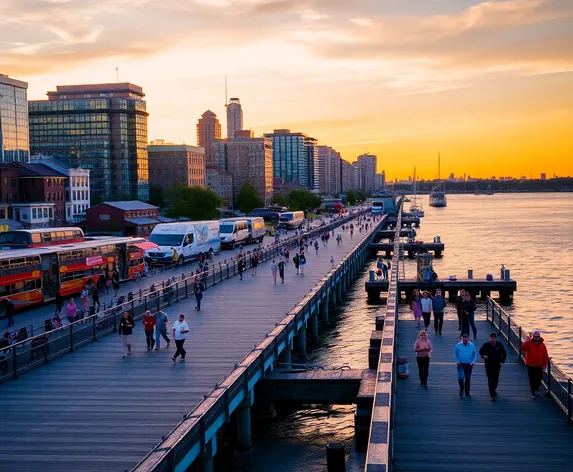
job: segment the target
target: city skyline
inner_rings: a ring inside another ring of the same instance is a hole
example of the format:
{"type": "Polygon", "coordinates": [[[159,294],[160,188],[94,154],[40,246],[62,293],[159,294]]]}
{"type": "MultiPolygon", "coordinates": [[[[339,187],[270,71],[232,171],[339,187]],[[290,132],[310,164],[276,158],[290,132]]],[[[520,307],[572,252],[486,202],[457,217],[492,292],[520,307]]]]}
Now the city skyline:
{"type": "Polygon", "coordinates": [[[277,2],[259,0],[167,1],[158,6],[144,0],[103,0],[96,5],[79,2],[48,2],[38,9],[32,3],[2,5],[0,48],[1,72],[29,83],[28,99],[45,99],[46,91],[68,84],[110,83],[118,79],[140,85],[147,93],[150,138],[163,136],[171,141],[193,143],[196,120],[208,108],[225,117],[225,73],[231,96],[240,97],[249,117],[245,127],[255,130],[256,137],[282,127],[300,131],[337,150],[351,163],[367,151],[378,156],[378,171],[385,170],[390,179],[407,177],[415,164],[422,179],[437,177],[437,152],[442,152],[442,175],[467,173],[477,177],[504,175],[573,175],[573,114],[573,6],[567,0],[513,0],[499,1],[441,0],[434,2],[349,2],[317,0],[277,2]],[[130,23],[117,19],[129,11],[130,23]],[[139,27],[152,20],[153,28],[139,27]],[[175,93],[185,87],[188,93],[175,93]]]}

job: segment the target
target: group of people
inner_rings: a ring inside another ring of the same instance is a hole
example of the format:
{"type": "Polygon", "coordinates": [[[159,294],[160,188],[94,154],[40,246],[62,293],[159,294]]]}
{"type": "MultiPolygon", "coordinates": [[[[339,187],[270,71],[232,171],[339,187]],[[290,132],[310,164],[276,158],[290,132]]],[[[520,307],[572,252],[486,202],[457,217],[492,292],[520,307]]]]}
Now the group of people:
{"type": "MultiPolygon", "coordinates": [[[[436,289],[434,296],[428,291],[421,292],[419,289],[415,289],[410,299],[409,305],[414,317],[417,328],[421,327],[420,322],[423,318],[424,328],[426,333],[431,322],[431,314],[434,313],[434,330],[436,335],[442,335],[443,322],[444,318],[444,311],[447,304],[446,300],[442,295],[441,289],[436,289]]],[[[475,308],[475,302],[472,314],[472,321],[475,308]]],[[[477,330],[474,335],[477,336],[477,330]]]]}
{"type": "MultiPolygon", "coordinates": [[[[456,363],[458,383],[460,397],[471,397],[471,376],[479,355],[483,359],[486,373],[491,401],[496,400],[501,367],[506,361],[507,353],[503,344],[497,340],[497,334],[493,331],[489,336],[489,340],[483,344],[478,351],[473,343],[469,341],[469,334],[465,333],[461,335],[461,339],[455,346],[453,352],[453,359],[456,363]]],[[[539,331],[535,331],[521,344],[520,349],[525,355],[525,363],[527,367],[531,394],[531,399],[536,399],[540,394],[540,388],[543,377],[543,371],[549,363],[548,351],[539,331]]],[[[432,343],[428,338],[427,331],[423,330],[419,334],[414,346],[420,381],[422,387],[427,388],[430,361],[433,350],[432,343]]]]}
{"type": "Polygon", "coordinates": [[[391,263],[389,259],[386,264],[386,261],[385,263],[382,257],[378,257],[377,263],[376,268],[377,266],[376,275],[378,280],[388,280],[389,271],[391,267],[391,263]]]}

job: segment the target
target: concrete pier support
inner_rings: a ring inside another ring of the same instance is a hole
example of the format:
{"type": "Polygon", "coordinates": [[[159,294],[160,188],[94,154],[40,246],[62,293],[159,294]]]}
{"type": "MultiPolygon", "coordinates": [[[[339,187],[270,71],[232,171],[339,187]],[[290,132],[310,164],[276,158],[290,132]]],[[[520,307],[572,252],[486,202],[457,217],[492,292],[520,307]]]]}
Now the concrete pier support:
{"type": "Polygon", "coordinates": [[[251,425],[251,407],[254,402],[254,390],[251,390],[246,398],[241,403],[237,409],[237,427],[238,441],[237,441],[239,450],[243,451],[247,451],[252,448],[251,425]]]}
{"type": "Polygon", "coordinates": [[[306,324],[303,324],[299,330],[297,334],[297,354],[301,355],[306,357],[307,352],[306,347],[307,347],[306,324]]]}
{"type": "Polygon", "coordinates": [[[334,307],[337,305],[336,300],[336,290],[334,289],[332,289],[329,295],[329,301],[330,307],[334,307]]]}
{"type": "Polygon", "coordinates": [[[292,353],[291,355],[292,347],[292,343],[289,341],[288,345],[285,348],[279,355],[279,362],[289,368],[292,362],[292,353]]]}
{"type": "Polygon", "coordinates": [[[320,312],[321,320],[327,322],[328,322],[329,318],[328,298],[326,297],[321,303],[320,308],[320,312]]]}
{"type": "Polygon", "coordinates": [[[316,340],[318,337],[319,328],[318,317],[318,313],[315,313],[311,316],[310,321],[310,331],[311,339],[316,340]]]}
{"type": "Polygon", "coordinates": [[[342,283],[339,281],[336,286],[336,297],[337,303],[340,303],[342,300],[342,283]]]}
{"type": "Polygon", "coordinates": [[[200,454],[199,459],[199,472],[213,472],[214,469],[213,462],[217,447],[216,435],[206,443],[206,448],[205,452],[200,454]]]}

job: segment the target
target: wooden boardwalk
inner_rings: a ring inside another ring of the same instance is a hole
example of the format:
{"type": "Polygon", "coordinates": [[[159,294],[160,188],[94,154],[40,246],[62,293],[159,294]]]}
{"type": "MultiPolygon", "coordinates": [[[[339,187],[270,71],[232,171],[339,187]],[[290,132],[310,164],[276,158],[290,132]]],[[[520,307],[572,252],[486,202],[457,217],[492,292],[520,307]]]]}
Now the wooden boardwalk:
{"type": "MultiPolygon", "coordinates": [[[[398,356],[410,358],[410,378],[398,380],[397,386],[394,443],[395,471],[457,472],[462,471],[482,472],[486,470],[532,472],[557,472],[573,470],[573,427],[566,422],[566,416],[553,401],[544,396],[532,401],[529,391],[527,373],[523,364],[518,363],[517,355],[509,349],[507,363],[502,367],[496,403],[490,400],[483,362],[477,363],[472,376],[472,398],[459,398],[456,368],[452,356],[454,345],[458,340],[457,321],[444,321],[444,336],[434,336],[432,324],[428,335],[434,350],[430,364],[427,390],[420,386],[413,345],[419,331],[411,320],[400,320],[398,327],[398,356]]],[[[487,321],[477,321],[478,340],[474,341],[477,349],[487,340],[492,328],[487,321]]]]}
{"type": "Polygon", "coordinates": [[[186,340],[187,362],[174,364],[169,360],[175,350],[174,342],[157,353],[146,351],[143,329],[140,324],[134,332],[134,353],[126,359],[122,359],[122,348],[118,335],[110,335],[56,360],[0,387],[1,422],[0,435],[0,469],[8,471],[121,471],[131,468],[148,452],[231,371],[234,367],[310,290],[331,269],[330,256],[339,261],[369,232],[356,233],[351,241],[349,233],[343,233],[343,246],[338,248],[332,237],[327,249],[320,246],[318,257],[313,250],[308,253],[305,276],[297,276],[292,263],[287,265],[285,285],[273,285],[268,263],[261,265],[257,277],[247,271],[242,282],[237,276],[205,291],[201,313],[194,312],[194,299],[184,300],[166,311],[172,324],[178,313],[185,313],[191,330],[186,340]]]}

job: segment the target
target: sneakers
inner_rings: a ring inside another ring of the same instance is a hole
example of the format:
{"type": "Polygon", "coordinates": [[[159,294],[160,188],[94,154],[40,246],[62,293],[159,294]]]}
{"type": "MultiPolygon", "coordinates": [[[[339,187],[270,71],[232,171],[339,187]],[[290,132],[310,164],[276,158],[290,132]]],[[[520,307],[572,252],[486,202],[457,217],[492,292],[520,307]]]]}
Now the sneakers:
{"type": "Polygon", "coordinates": [[[125,354],[121,357],[124,359],[126,359],[127,356],[125,354]]]}
{"type": "Polygon", "coordinates": [[[537,397],[533,392],[531,395],[531,399],[535,400],[537,397]]]}
{"type": "Polygon", "coordinates": [[[185,362],[185,358],[181,358],[180,361],[180,363],[185,362]]]}
{"type": "Polygon", "coordinates": [[[534,393],[537,397],[541,396],[541,393],[538,391],[534,392],[534,393]]]}
{"type": "Polygon", "coordinates": [[[175,357],[171,357],[171,360],[175,363],[176,362],[176,358],[175,357]]]}
{"type": "Polygon", "coordinates": [[[471,395],[468,391],[466,394],[466,397],[470,398],[471,396],[471,395]]]}
{"type": "Polygon", "coordinates": [[[153,351],[159,351],[159,348],[157,347],[153,349],[155,350],[153,351]]]}
{"type": "Polygon", "coordinates": [[[492,402],[495,402],[496,398],[496,396],[492,396],[491,399],[492,402]]]}
{"type": "Polygon", "coordinates": [[[170,341],[167,341],[167,347],[168,349],[170,345],[170,341]]]}
{"type": "Polygon", "coordinates": [[[463,391],[460,390],[459,393],[459,397],[463,397],[463,391]]]}

